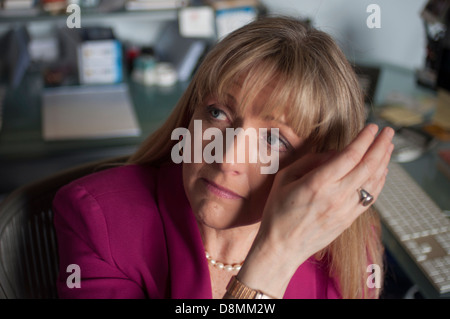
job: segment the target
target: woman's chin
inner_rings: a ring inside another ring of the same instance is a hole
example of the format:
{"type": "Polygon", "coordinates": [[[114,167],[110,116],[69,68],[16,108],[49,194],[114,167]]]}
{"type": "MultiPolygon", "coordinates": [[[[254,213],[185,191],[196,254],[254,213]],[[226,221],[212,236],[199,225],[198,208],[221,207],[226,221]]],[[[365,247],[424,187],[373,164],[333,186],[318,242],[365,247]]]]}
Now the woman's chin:
{"type": "Polygon", "coordinates": [[[257,220],[249,220],[249,216],[245,214],[245,210],[239,207],[233,208],[224,207],[220,206],[216,203],[210,203],[204,203],[198,210],[194,210],[196,217],[198,223],[208,227],[213,228],[219,230],[224,230],[236,227],[249,225],[258,222],[257,220]]]}

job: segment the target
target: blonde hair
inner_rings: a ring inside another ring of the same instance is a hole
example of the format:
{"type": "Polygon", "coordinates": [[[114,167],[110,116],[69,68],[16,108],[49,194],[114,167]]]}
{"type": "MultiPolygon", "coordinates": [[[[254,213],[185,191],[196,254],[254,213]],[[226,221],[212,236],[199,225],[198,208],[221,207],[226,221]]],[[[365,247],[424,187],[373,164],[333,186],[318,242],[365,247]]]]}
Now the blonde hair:
{"type": "MultiPolygon", "coordinates": [[[[306,25],[297,19],[285,17],[266,17],[257,20],[235,31],[219,42],[207,55],[197,71],[184,94],[167,120],[159,129],[150,136],[130,159],[129,163],[159,165],[171,160],[170,155],[172,147],[177,141],[170,142],[172,131],[178,127],[188,127],[195,108],[204,104],[207,97],[211,95],[225,101],[227,90],[239,81],[244,97],[241,107],[244,109],[261,89],[268,85],[274,87],[261,112],[261,116],[268,115],[278,117],[284,114],[290,126],[299,136],[307,138],[314,152],[320,152],[328,150],[341,150],[351,142],[364,125],[364,104],[358,81],[353,69],[339,48],[329,35],[306,25]]],[[[366,272],[368,264],[378,264],[382,269],[383,247],[380,241],[380,220],[374,210],[370,209],[363,214],[328,247],[317,253],[315,257],[328,263],[330,275],[336,278],[342,298],[371,298],[379,296],[380,290],[375,288],[369,292],[366,280],[370,274],[366,272]]]]}

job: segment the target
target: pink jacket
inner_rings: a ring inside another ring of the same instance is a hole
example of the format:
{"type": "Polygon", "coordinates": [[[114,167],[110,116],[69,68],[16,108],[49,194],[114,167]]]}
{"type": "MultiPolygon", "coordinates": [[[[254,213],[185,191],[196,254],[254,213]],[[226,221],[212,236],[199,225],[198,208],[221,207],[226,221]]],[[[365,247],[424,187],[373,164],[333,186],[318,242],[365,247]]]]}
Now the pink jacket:
{"type": "MultiPolygon", "coordinates": [[[[181,165],[170,163],[158,168],[147,166],[133,165],[111,168],[79,179],[62,188],[57,194],[54,201],[54,222],[56,229],[60,261],[60,272],[57,285],[60,298],[211,298],[212,294],[208,265],[204,252],[201,236],[182,184],[181,165]],[[75,274],[69,266],[73,264],[78,265],[81,277],[80,289],[68,284],[67,280],[72,284],[75,274]]],[[[339,298],[339,294],[332,279],[328,276],[327,267],[311,258],[300,266],[291,280],[284,297],[289,298],[339,298]]]]}

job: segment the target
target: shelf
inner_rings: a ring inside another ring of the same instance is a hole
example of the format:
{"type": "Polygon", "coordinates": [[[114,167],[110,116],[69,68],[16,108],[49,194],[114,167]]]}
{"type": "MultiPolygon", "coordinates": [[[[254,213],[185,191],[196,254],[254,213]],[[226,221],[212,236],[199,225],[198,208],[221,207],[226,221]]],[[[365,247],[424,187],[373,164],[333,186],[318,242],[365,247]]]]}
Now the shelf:
{"type": "MultiPolygon", "coordinates": [[[[81,23],[92,21],[105,18],[109,19],[113,18],[128,19],[143,18],[154,21],[168,21],[177,19],[177,9],[163,9],[159,10],[126,11],[101,12],[95,11],[81,11],[81,23]]],[[[34,14],[17,16],[11,15],[2,15],[0,11],[0,24],[4,23],[7,24],[23,23],[42,22],[64,22],[70,14],[62,15],[52,15],[45,12],[41,12],[34,14]]]]}

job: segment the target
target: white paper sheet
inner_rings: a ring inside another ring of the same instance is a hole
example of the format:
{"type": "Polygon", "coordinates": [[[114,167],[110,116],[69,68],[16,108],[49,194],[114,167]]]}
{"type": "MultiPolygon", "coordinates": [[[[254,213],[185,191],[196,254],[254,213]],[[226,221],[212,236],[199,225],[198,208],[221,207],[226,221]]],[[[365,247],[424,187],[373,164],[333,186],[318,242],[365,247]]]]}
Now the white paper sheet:
{"type": "Polygon", "coordinates": [[[42,97],[42,130],[43,138],[48,141],[55,140],[92,139],[122,137],[139,136],[141,131],[135,115],[133,106],[129,96],[127,86],[123,84],[117,85],[68,87],[45,90],[42,97]]]}

